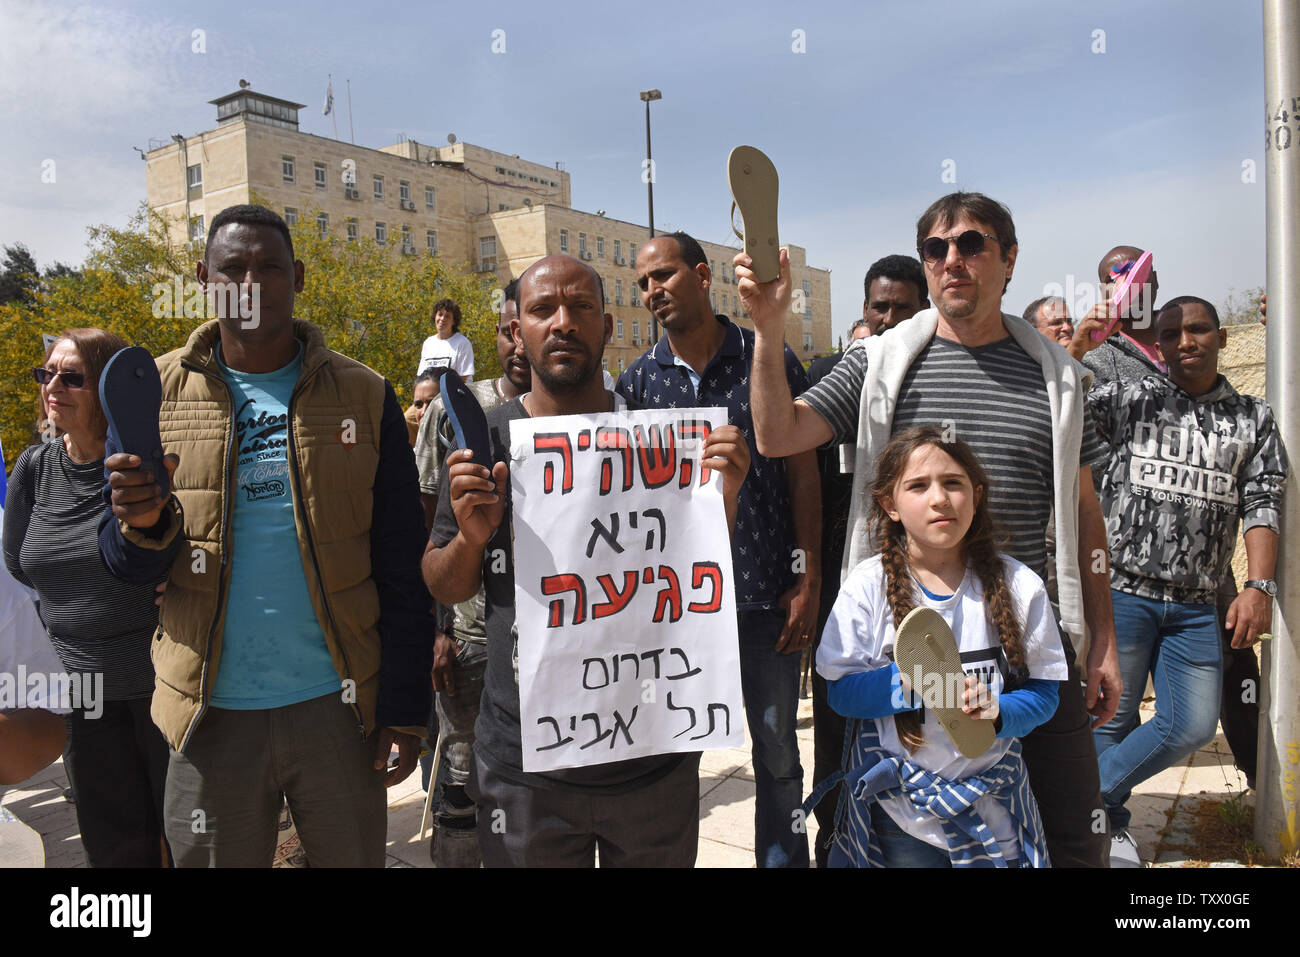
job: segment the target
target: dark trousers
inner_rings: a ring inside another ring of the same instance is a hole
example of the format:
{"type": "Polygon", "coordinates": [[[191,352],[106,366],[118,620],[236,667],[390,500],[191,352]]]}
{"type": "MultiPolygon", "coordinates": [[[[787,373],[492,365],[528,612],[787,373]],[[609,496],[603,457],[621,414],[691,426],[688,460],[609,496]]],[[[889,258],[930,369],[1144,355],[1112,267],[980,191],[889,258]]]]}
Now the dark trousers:
{"type": "Polygon", "coordinates": [[[336,693],[279,708],[246,711],[209,708],[191,737],[185,752],[171,751],[166,793],[166,829],[178,867],[270,867],[274,856],[280,810],[286,799],[304,851],[312,867],[384,867],[387,826],[386,797],[382,771],[373,770],[373,736],[363,739],[350,706],[336,693]]]}
{"type": "Polygon", "coordinates": [[[150,696],[128,700],[103,702],[103,714],[91,718],[78,709],[67,716],[65,766],[75,795],[77,818],[90,867],[160,867],[162,863],[163,805],[169,746],[150,718],[150,696]]]}
{"type": "Polygon", "coordinates": [[[1221,701],[1220,722],[1236,766],[1246,778],[1249,787],[1254,787],[1256,775],[1258,739],[1260,676],[1257,657],[1253,649],[1232,649],[1231,644],[1232,633],[1226,627],[1226,615],[1235,595],[1222,595],[1217,596],[1217,613],[1220,626],[1221,645],[1223,657],[1223,691],[1221,701]]]}
{"type": "Polygon", "coordinates": [[[1059,683],[1059,704],[1054,716],[1022,739],[1022,755],[1037,802],[1053,867],[1105,867],[1109,865],[1109,826],[1100,792],[1100,776],[1089,714],[1086,710],[1072,646],[1068,636],[1063,633],[1061,637],[1069,670],[1069,678],[1059,683]]]}
{"type": "MultiPolygon", "coordinates": [[[[843,757],[846,720],[829,706],[827,681],[816,671],[815,661],[822,634],[838,593],[838,563],[828,571],[828,578],[835,583],[835,587],[823,587],[820,602],[817,631],[813,651],[814,667],[812,677],[812,693],[814,740],[814,787],[841,768],[843,757]]],[[[817,868],[825,868],[834,830],[834,816],[841,790],[837,784],[814,808],[814,816],[818,825],[818,835],[813,849],[817,868]]]]}
{"type": "Polygon", "coordinates": [[[685,755],[679,765],[663,779],[622,794],[586,793],[532,787],[505,779],[475,756],[468,791],[477,808],[479,844],[485,867],[593,867],[598,849],[601,867],[693,867],[697,856],[699,813],[699,753],[685,755]]]}

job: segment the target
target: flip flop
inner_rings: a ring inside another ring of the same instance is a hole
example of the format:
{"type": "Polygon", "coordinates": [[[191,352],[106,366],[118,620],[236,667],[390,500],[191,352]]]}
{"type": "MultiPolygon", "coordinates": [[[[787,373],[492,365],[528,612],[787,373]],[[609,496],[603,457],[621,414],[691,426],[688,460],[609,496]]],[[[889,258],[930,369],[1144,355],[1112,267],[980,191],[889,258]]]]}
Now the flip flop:
{"type": "Polygon", "coordinates": [[[899,625],[894,641],[894,658],[899,671],[911,678],[919,674],[922,683],[913,687],[964,756],[974,758],[983,755],[994,743],[995,733],[993,721],[974,718],[961,710],[960,696],[951,708],[945,699],[933,704],[926,699],[925,690],[936,682],[928,676],[935,675],[940,679],[941,698],[946,698],[948,689],[964,689],[965,674],[955,638],[946,621],[933,609],[922,606],[913,609],[899,625]]]}
{"type": "Polygon", "coordinates": [[[1134,301],[1149,278],[1152,268],[1152,252],[1144,251],[1131,268],[1118,280],[1112,293],[1113,309],[1114,316],[1103,330],[1094,330],[1091,336],[1094,342],[1101,342],[1110,336],[1122,317],[1127,315],[1134,301]]]}
{"type": "MultiPolygon", "coordinates": [[[[141,469],[150,470],[164,497],[170,493],[168,473],[164,465],[162,443],[159,427],[162,387],[155,360],[148,351],[140,347],[129,347],[114,353],[100,375],[98,390],[101,408],[108,422],[105,459],[119,452],[135,455],[141,459],[141,469]]],[[[110,471],[105,468],[106,479],[110,471]]]]}
{"type": "Polygon", "coordinates": [[[779,250],[777,226],[778,177],[774,165],[766,155],[753,146],[738,146],[730,152],[727,165],[729,186],[733,197],[732,210],[740,209],[744,233],[733,229],[744,244],[744,251],[751,257],[756,280],[761,283],[768,282],[779,277],[779,250]]]}

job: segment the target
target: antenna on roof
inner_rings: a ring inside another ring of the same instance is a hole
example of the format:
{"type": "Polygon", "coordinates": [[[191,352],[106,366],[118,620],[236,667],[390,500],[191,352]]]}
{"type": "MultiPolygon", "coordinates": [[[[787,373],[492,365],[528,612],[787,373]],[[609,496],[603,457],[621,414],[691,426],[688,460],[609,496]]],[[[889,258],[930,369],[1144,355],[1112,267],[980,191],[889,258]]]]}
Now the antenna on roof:
{"type": "Polygon", "coordinates": [[[239,82],[239,86],[240,90],[249,88],[252,85],[245,79],[240,78],[239,82]]]}

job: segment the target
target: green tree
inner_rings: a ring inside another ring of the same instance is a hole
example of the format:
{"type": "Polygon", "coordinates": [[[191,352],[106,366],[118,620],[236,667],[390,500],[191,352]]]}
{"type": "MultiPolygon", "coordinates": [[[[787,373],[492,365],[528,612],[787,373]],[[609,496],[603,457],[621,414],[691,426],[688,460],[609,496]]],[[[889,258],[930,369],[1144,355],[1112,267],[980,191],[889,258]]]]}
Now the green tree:
{"type": "MultiPolygon", "coordinates": [[[[182,346],[204,316],[183,308],[204,244],[169,245],[165,219],[142,206],[124,228],[101,225],[88,229],[88,255],[82,268],[51,270],[40,280],[32,261],[29,297],[0,304],[0,434],[10,467],[23,447],[37,439],[39,390],[29,370],[43,362],[42,333],[56,334],[69,327],[104,327],[158,356],[182,346]],[[172,302],[179,281],[183,301],[172,302]]],[[[330,348],[362,361],[391,380],[403,405],[409,404],[422,341],[434,331],[429,308],[442,297],[454,298],[462,308],[462,331],[474,345],[478,378],[501,375],[496,356],[493,284],[431,255],[403,255],[398,248],[378,246],[372,238],[351,243],[334,234],[319,235],[312,214],[292,230],[296,256],[305,262],[305,288],[295,302],[295,315],[321,327],[330,348]]]]}
{"type": "Polygon", "coordinates": [[[4,246],[4,260],[0,268],[0,304],[17,301],[31,303],[32,293],[39,284],[39,275],[35,260],[25,245],[19,243],[12,246],[4,246]]]}
{"type": "Polygon", "coordinates": [[[1259,301],[1265,290],[1262,286],[1238,291],[1230,286],[1227,295],[1218,309],[1222,326],[1238,325],[1260,321],[1259,301]]]}

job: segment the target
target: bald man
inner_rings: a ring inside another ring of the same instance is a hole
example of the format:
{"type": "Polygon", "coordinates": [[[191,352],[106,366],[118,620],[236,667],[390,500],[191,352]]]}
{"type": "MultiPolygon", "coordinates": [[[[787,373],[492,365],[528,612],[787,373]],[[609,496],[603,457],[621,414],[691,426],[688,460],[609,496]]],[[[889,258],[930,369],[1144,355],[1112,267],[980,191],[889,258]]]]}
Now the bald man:
{"type": "MultiPolygon", "coordinates": [[[[531,417],[611,412],[632,406],[606,389],[601,375],[603,350],[613,319],[605,310],[600,276],[583,262],[559,254],[543,258],[520,276],[512,332],[532,370],[532,390],[488,411],[487,420],[494,451],[494,463],[475,463],[467,450],[448,454],[432,533],[423,564],[425,581],[437,601],[450,606],[484,589],[487,665],[482,703],[475,729],[474,764],[466,789],[477,808],[479,843],[485,867],[591,867],[598,849],[601,867],[693,866],[698,839],[698,753],[679,752],[542,772],[523,771],[520,692],[517,668],[513,543],[508,470],[511,422],[531,417]],[[509,558],[504,564],[493,556],[499,551],[509,558]]],[[[734,523],[738,491],[749,468],[748,449],[738,429],[723,425],[706,438],[702,464],[721,472],[728,521],[734,523]]]]}

